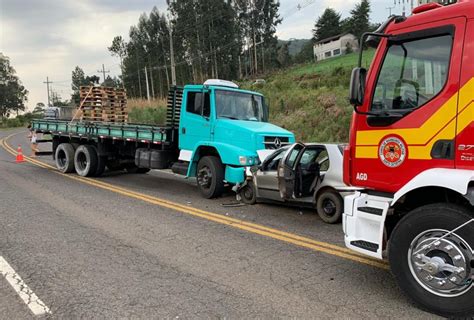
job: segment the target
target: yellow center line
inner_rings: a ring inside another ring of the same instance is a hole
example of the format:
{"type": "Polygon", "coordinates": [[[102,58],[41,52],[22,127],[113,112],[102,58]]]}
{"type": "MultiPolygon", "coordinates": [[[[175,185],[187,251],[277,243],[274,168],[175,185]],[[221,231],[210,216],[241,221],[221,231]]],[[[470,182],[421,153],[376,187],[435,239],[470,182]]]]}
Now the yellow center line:
{"type": "MultiPolygon", "coordinates": [[[[229,217],[195,208],[141,193],[93,179],[62,173],[52,166],[32,158],[24,156],[26,161],[33,164],[46,169],[50,169],[56,173],[71,179],[113,192],[159,206],[167,208],[218,223],[234,227],[239,229],[303,247],[316,251],[321,252],[384,269],[388,269],[388,265],[385,261],[377,260],[361,255],[343,247],[320,241],[315,240],[269,227],[229,217]]],[[[17,151],[7,144],[7,140],[17,134],[12,134],[0,140],[0,143],[4,149],[15,156],[17,151]]]]}

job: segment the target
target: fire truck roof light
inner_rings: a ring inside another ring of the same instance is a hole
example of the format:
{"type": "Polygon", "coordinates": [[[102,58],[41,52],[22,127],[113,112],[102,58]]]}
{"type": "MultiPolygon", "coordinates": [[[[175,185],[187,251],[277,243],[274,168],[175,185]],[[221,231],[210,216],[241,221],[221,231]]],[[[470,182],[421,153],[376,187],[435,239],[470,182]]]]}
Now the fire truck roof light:
{"type": "Polygon", "coordinates": [[[434,2],[430,3],[429,3],[421,5],[413,9],[412,12],[414,14],[418,14],[424,12],[442,7],[442,5],[438,3],[434,2]]]}

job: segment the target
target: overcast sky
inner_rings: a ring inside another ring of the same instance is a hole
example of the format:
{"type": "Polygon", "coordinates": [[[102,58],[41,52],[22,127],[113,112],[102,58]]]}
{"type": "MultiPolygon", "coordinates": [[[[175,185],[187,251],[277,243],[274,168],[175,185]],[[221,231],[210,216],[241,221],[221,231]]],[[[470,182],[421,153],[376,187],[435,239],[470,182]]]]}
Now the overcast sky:
{"type": "MultiPolygon", "coordinates": [[[[39,101],[47,103],[46,76],[53,82],[52,87],[64,98],[70,99],[71,72],[78,64],[88,75],[101,74],[97,72],[105,63],[106,69],[111,71],[111,75],[118,75],[120,71],[118,59],[110,55],[107,49],[115,35],[121,35],[128,39],[129,26],[136,24],[141,13],[149,13],[153,6],[165,11],[166,0],[4,0],[0,0],[0,52],[9,57],[21,80],[30,93],[28,105],[31,109],[39,101]]],[[[315,19],[329,6],[341,12],[344,17],[348,15],[349,11],[358,0],[281,0],[280,13],[284,20],[277,28],[277,34],[280,39],[286,40],[292,38],[310,38],[315,19]],[[295,7],[299,4],[306,7],[298,11],[295,7]]],[[[393,0],[372,0],[372,21],[383,22],[388,15],[387,7],[393,4],[393,0]]],[[[398,6],[393,12],[398,14],[402,8],[398,6]]]]}

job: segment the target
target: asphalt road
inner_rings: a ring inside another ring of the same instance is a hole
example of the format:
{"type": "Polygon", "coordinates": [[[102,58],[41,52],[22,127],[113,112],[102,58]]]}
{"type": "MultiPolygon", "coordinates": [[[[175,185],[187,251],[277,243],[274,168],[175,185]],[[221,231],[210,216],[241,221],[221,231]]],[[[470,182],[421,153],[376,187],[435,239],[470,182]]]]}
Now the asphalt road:
{"type": "MultiPolygon", "coordinates": [[[[419,310],[401,294],[388,270],[382,265],[345,253],[341,225],[325,225],[313,211],[266,204],[236,207],[222,206],[235,201],[232,194],[213,200],[205,200],[200,197],[194,182],[164,172],[154,172],[144,175],[110,173],[96,180],[67,177],[52,170],[27,162],[18,165],[11,154],[0,146],[0,254],[38,297],[52,311],[42,316],[35,316],[9,283],[0,275],[0,319],[58,318],[63,319],[88,318],[140,318],[338,318],[364,319],[381,318],[431,319],[435,316],[419,310]]],[[[21,143],[27,156],[29,152],[24,132],[8,139],[7,143],[15,148],[21,143]]],[[[20,131],[0,131],[0,139],[20,131]]],[[[51,165],[50,156],[37,159],[51,165]]]]}

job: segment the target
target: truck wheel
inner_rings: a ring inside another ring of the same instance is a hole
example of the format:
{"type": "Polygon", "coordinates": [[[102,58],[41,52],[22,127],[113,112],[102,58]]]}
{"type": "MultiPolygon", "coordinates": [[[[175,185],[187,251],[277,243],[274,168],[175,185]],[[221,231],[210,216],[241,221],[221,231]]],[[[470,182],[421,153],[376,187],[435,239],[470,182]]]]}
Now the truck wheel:
{"type": "Polygon", "coordinates": [[[249,181],[244,187],[240,189],[239,194],[243,202],[247,204],[252,205],[256,203],[256,189],[255,184],[253,181],[249,181]]]}
{"type": "Polygon", "coordinates": [[[98,164],[98,157],[96,152],[93,146],[87,145],[80,145],[76,150],[74,158],[74,163],[77,174],[84,177],[87,176],[92,176],[96,173],[98,164]]]}
{"type": "Polygon", "coordinates": [[[224,168],[219,158],[212,156],[206,156],[201,158],[198,164],[197,171],[197,181],[198,187],[203,197],[208,199],[217,197],[221,196],[224,190],[224,168]]]}
{"type": "Polygon", "coordinates": [[[389,243],[389,260],[392,272],[402,290],[412,299],[423,308],[442,316],[451,318],[470,317],[474,316],[474,286],[473,282],[474,268],[474,221],[453,233],[447,233],[473,218],[469,211],[462,207],[452,204],[439,203],[418,208],[407,214],[401,219],[393,231],[389,243]]]}
{"type": "Polygon", "coordinates": [[[341,221],[343,210],[343,200],[337,192],[333,190],[325,190],[317,196],[316,203],[316,209],[319,216],[325,223],[333,224],[338,223],[341,221]]]}
{"type": "Polygon", "coordinates": [[[97,147],[93,146],[92,146],[97,156],[97,168],[93,176],[98,177],[102,176],[102,175],[104,172],[106,167],[107,157],[108,156],[99,156],[98,150],[97,147]]]}
{"type": "Polygon", "coordinates": [[[67,143],[60,143],[56,149],[55,155],[55,159],[56,167],[63,173],[70,173],[74,171],[74,149],[72,145],[67,143]]]}

